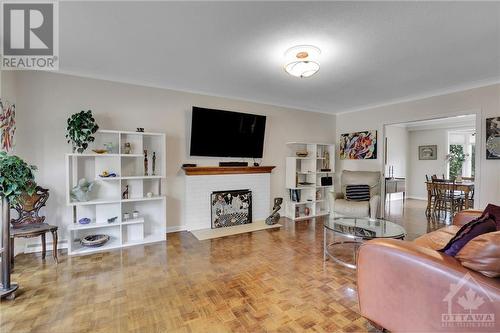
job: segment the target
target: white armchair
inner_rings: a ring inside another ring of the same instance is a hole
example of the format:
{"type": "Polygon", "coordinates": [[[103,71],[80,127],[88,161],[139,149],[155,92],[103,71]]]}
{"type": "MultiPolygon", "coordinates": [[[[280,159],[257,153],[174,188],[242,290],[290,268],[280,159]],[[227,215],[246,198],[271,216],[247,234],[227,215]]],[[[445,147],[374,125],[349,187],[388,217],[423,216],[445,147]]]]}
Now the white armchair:
{"type": "Polygon", "coordinates": [[[333,197],[331,210],[335,216],[364,217],[368,217],[371,219],[376,219],[379,214],[378,213],[381,198],[380,194],[381,172],[355,171],[343,170],[341,177],[341,192],[330,192],[333,197]],[[345,199],[346,187],[348,185],[370,185],[370,201],[351,201],[345,199]]]}

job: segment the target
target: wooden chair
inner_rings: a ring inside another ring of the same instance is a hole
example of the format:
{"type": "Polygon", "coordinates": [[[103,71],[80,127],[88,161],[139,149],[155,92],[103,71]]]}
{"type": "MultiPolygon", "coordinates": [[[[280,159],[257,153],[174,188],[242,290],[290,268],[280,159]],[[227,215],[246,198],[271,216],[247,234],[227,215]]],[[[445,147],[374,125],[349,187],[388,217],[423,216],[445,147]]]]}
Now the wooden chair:
{"type": "Polygon", "coordinates": [[[451,184],[440,182],[438,181],[433,183],[435,190],[435,197],[436,195],[435,203],[433,211],[436,216],[440,217],[441,213],[445,213],[444,216],[446,218],[448,212],[451,218],[455,212],[460,211],[463,205],[463,199],[461,195],[456,193],[456,187],[455,183],[451,184]]]}
{"type": "Polygon", "coordinates": [[[37,186],[34,194],[30,196],[26,194],[22,195],[18,203],[11,205],[11,209],[16,210],[18,215],[16,219],[11,219],[10,237],[11,257],[10,259],[12,264],[14,264],[14,242],[15,238],[29,238],[41,236],[42,244],[42,258],[45,259],[46,253],[46,233],[51,231],[53,239],[53,257],[55,262],[58,263],[57,250],[57,245],[58,237],[57,233],[58,227],[56,226],[45,223],[45,216],[39,216],[40,210],[45,204],[49,197],[49,190],[41,187],[37,186]]]}

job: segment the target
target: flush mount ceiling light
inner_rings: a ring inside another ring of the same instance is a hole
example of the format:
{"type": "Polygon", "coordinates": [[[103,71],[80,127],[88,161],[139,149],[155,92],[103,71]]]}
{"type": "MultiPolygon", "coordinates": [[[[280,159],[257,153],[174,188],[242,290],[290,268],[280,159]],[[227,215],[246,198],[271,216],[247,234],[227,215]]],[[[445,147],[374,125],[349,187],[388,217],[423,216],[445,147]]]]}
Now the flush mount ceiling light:
{"type": "Polygon", "coordinates": [[[289,49],[285,52],[285,63],[284,68],[287,73],[293,76],[302,78],[306,78],[311,76],[315,74],[319,70],[320,66],[318,60],[321,52],[319,48],[311,45],[298,45],[300,46],[295,46],[289,49]]]}

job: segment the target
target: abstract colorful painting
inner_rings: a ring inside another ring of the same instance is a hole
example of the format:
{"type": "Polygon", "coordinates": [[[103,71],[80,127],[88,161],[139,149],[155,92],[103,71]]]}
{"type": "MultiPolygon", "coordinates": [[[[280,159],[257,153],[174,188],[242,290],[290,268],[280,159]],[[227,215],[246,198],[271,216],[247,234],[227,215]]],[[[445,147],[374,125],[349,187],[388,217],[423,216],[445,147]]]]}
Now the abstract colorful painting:
{"type": "Polygon", "coordinates": [[[493,118],[487,118],[486,121],[486,159],[500,159],[500,117],[493,118]]]}
{"type": "Polygon", "coordinates": [[[7,102],[3,102],[0,98],[0,149],[4,151],[9,151],[13,149],[14,143],[14,136],[16,128],[15,119],[15,105],[7,102]]]}
{"type": "Polygon", "coordinates": [[[373,131],[366,131],[344,134],[341,135],[340,142],[340,159],[377,159],[377,131],[375,130],[373,131]]]}

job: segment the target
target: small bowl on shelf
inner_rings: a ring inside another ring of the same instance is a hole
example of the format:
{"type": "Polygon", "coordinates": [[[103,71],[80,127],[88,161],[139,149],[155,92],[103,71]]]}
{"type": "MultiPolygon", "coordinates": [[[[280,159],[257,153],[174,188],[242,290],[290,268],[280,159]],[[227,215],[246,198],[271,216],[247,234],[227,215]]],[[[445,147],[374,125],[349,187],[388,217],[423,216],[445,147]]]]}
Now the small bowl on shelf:
{"type": "Polygon", "coordinates": [[[101,234],[98,234],[94,235],[89,235],[81,239],[81,245],[87,247],[99,247],[104,245],[111,238],[107,235],[101,234]]]}
{"type": "Polygon", "coordinates": [[[306,157],[310,154],[306,151],[297,151],[296,154],[297,157],[306,157]]]}
{"type": "Polygon", "coordinates": [[[79,219],[78,223],[84,225],[88,224],[92,221],[91,220],[90,218],[83,218],[79,219]]]}
{"type": "Polygon", "coordinates": [[[108,152],[108,150],[106,149],[93,149],[92,151],[96,153],[97,154],[104,154],[108,152]]]}

